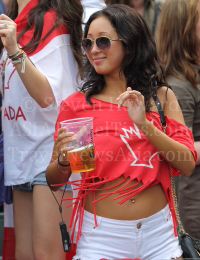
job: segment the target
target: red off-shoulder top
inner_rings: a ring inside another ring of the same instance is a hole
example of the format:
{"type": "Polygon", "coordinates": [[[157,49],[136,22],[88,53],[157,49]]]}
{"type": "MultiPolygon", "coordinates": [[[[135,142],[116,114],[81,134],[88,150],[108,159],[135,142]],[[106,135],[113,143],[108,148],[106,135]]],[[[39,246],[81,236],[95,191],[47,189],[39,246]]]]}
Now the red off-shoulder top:
{"type": "MultiPolygon", "coordinates": [[[[91,192],[99,189],[102,184],[116,179],[123,175],[124,179],[124,187],[116,188],[115,192],[119,195],[114,199],[118,199],[120,205],[142,191],[159,183],[161,184],[167,199],[171,212],[174,223],[175,234],[177,235],[177,222],[174,208],[170,182],[169,165],[160,155],[153,145],[149,141],[144,134],[132,121],[129,116],[126,107],[118,108],[118,105],[92,98],[93,105],[87,103],[84,93],[78,92],[68,97],[66,100],[62,102],[56,125],[56,128],[54,137],[57,138],[57,132],[60,127],[60,122],[65,120],[86,117],[94,117],[94,137],[96,166],[96,170],[82,173],[82,179],[78,181],[68,182],[77,186],[79,190],[78,196],[72,204],[74,205],[70,225],[74,227],[76,222],[79,222],[78,226],[79,228],[77,240],[80,238],[84,211],[84,202],[87,195],[91,192]],[[126,186],[134,179],[138,181],[132,188],[126,186]],[[136,187],[140,181],[144,184],[138,188],[136,187]],[[99,177],[99,182],[93,181],[99,177]]],[[[197,153],[194,147],[194,142],[191,131],[184,125],[166,116],[165,117],[167,125],[166,130],[166,134],[174,140],[187,146],[191,151],[196,162],[197,159],[197,153]]],[[[156,127],[162,131],[159,112],[148,111],[146,114],[147,119],[156,127]]],[[[103,199],[114,193],[105,189],[102,193],[102,199],[103,199]]],[[[182,173],[173,168],[173,176],[178,175],[182,173]]],[[[97,200],[93,199],[94,207],[97,200]]],[[[169,157],[174,155],[169,151],[169,157]]],[[[94,220],[97,227],[96,216],[94,220]]]]}

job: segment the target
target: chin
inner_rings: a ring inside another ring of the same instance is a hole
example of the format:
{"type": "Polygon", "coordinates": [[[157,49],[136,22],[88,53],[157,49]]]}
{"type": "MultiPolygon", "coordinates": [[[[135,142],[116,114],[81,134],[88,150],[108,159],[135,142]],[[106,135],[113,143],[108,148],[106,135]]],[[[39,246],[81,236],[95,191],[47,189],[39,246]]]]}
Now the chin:
{"type": "Polygon", "coordinates": [[[95,68],[96,72],[101,75],[105,75],[110,73],[106,70],[102,68],[103,69],[99,68],[95,68]]]}

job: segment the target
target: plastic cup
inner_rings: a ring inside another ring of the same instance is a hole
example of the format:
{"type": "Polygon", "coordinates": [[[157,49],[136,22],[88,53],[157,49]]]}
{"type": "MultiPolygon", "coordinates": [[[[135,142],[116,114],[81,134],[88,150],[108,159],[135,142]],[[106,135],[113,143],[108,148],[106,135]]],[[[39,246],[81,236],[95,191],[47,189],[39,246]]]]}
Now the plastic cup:
{"type": "Polygon", "coordinates": [[[72,172],[84,172],[94,170],[96,167],[95,161],[94,142],[93,121],[93,117],[86,117],[84,118],[78,118],[64,121],[60,122],[61,127],[65,127],[66,128],[66,132],[71,132],[75,133],[73,137],[76,137],[76,141],[68,143],[67,146],[72,146],[76,147],[72,150],[68,152],[68,157],[69,159],[72,172]]]}

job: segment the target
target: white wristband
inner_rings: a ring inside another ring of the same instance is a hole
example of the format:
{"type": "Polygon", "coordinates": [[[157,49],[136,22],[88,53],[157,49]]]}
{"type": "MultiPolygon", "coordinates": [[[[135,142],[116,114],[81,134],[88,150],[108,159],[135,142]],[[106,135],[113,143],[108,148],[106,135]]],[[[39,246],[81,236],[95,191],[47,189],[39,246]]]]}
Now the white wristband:
{"type": "Polygon", "coordinates": [[[21,73],[25,73],[25,60],[27,56],[25,52],[21,55],[23,56],[15,60],[12,60],[12,64],[15,65],[21,63],[22,63],[22,68],[21,73]]]}

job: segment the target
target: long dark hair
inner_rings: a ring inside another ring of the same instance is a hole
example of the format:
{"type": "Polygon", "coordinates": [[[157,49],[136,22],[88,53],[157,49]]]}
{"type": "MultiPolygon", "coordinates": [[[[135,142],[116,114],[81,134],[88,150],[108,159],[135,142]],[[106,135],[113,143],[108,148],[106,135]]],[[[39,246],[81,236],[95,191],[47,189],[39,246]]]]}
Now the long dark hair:
{"type": "Polygon", "coordinates": [[[105,0],[105,2],[107,5],[118,4],[124,4],[129,6],[132,7],[131,0],[105,0]]]}
{"type": "Polygon", "coordinates": [[[173,75],[181,79],[183,77],[188,81],[196,88],[198,83],[199,77],[198,72],[194,69],[193,65],[199,65],[199,59],[198,50],[199,42],[195,33],[195,28],[197,24],[199,17],[198,8],[199,0],[167,0],[162,9],[160,17],[158,26],[157,35],[158,53],[161,60],[164,63],[167,77],[173,75]]]}
{"type": "MultiPolygon", "coordinates": [[[[167,84],[162,66],[157,54],[155,41],[145,21],[137,12],[125,5],[110,5],[104,9],[93,14],[86,24],[84,34],[86,39],[91,22],[99,17],[106,17],[110,22],[118,34],[119,38],[121,38],[125,53],[122,63],[120,72],[120,76],[124,75],[127,82],[127,88],[128,86],[135,90],[139,91],[145,96],[146,110],[147,112],[150,108],[150,98],[157,94],[157,88],[167,84]]],[[[84,77],[85,84],[83,85],[81,91],[86,91],[86,99],[88,103],[92,104],[90,99],[92,95],[100,93],[103,88],[104,88],[105,84],[104,76],[97,73],[86,57],[86,62],[82,70],[82,73],[84,77]]]]}
{"type": "MultiPolygon", "coordinates": [[[[34,25],[34,33],[32,38],[29,42],[23,49],[28,53],[33,52],[37,47],[40,41],[44,40],[52,31],[62,23],[65,22],[70,34],[71,48],[78,64],[80,68],[82,64],[82,51],[81,47],[82,29],[82,22],[83,8],[79,0],[40,0],[37,6],[31,9],[28,15],[28,21],[26,26],[24,30],[19,34],[18,41],[22,35],[34,25]],[[41,39],[44,21],[44,16],[47,11],[52,9],[57,12],[57,19],[55,24],[43,39],[41,39]]],[[[12,20],[15,20],[18,15],[18,5],[17,0],[12,0],[10,7],[7,14],[12,20]]],[[[3,47],[2,45],[0,51],[1,51],[3,47]]]]}

